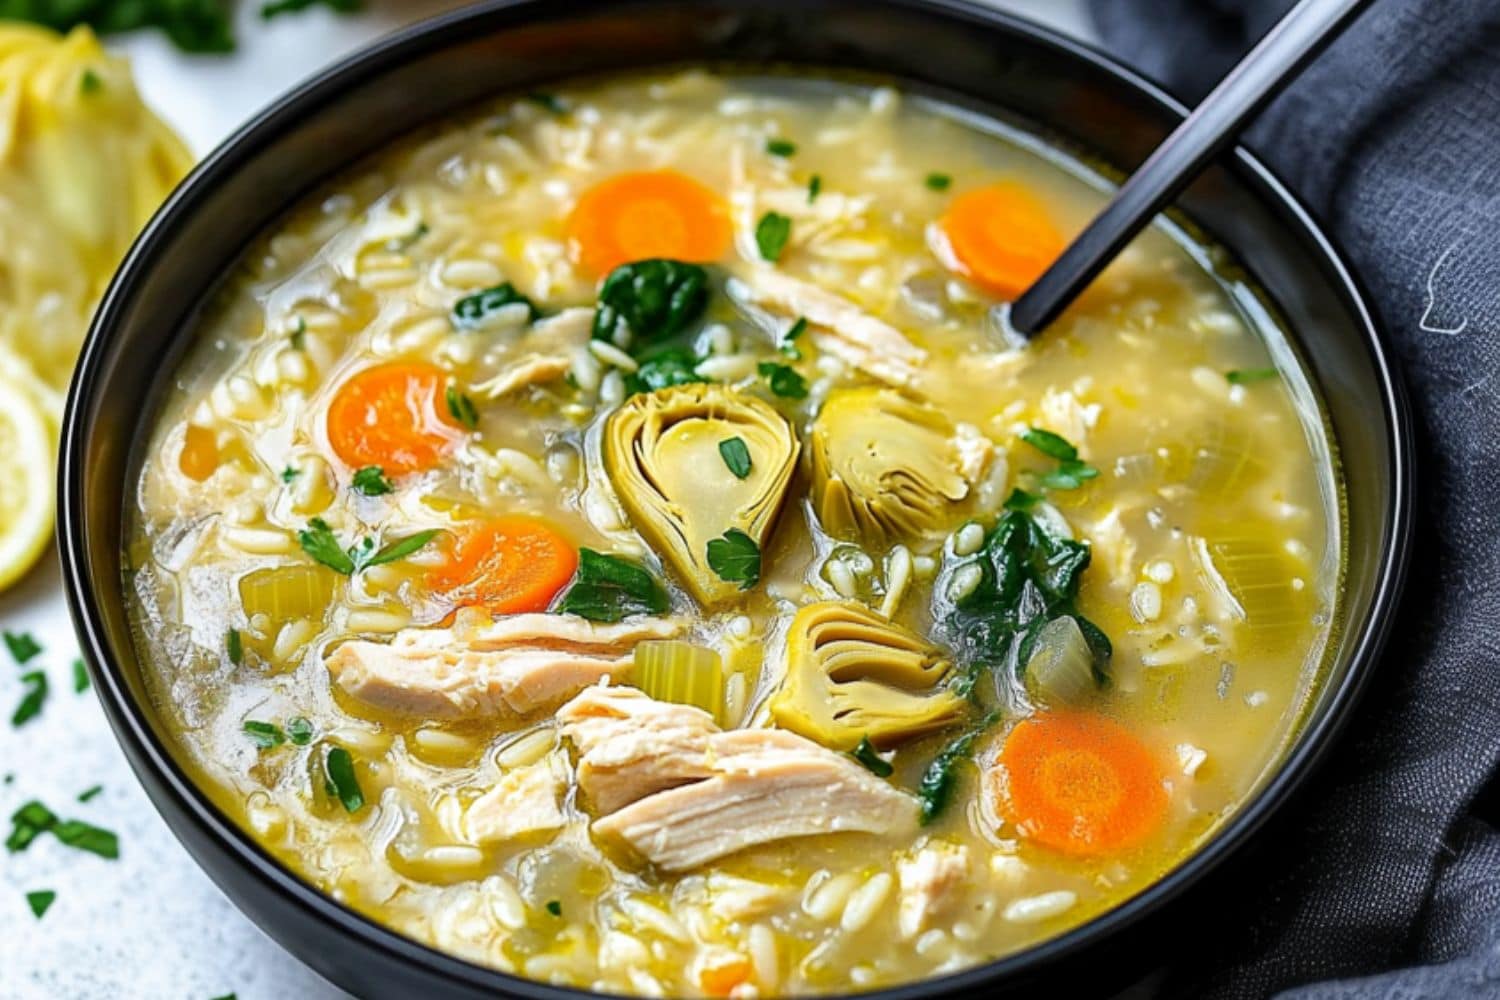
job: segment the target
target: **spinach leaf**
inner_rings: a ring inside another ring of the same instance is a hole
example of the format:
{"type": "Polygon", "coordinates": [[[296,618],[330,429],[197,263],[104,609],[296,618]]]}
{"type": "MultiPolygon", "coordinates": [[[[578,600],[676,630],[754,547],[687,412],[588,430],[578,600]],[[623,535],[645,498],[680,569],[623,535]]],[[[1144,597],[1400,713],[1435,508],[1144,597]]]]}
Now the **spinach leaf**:
{"type": "Polygon", "coordinates": [[[941,750],[928,765],[919,781],[917,793],[921,806],[920,818],[923,825],[928,824],[939,815],[949,802],[956,782],[959,765],[969,759],[979,738],[1000,719],[1002,713],[992,712],[984,717],[973,727],[954,739],[941,750]]]}
{"type": "Polygon", "coordinates": [[[667,259],[653,259],[621,265],[612,271],[601,286],[591,336],[626,349],[660,342],[681,333],[702,314],[708,299],[707,272],[701,266],[667,259]]]}
{"type": "Polygon", "coordinates": [[[488,288],[459,300],[452,309],[452,322],[456,328],[464,330],[476,329],[501,310],[514,304],[524,304],[528,313],[528,322],[533,322],[539,317],[539,310],[529,298],[515,289],[511,283],[507,282],[500,285],[488,288]]]}
{"type": "Polygon", "coordinates": [[[708,565],[725,582],[740,583],[742,590],[748,590],[758,583],[761,571],[761,552],[755,540],[739,528],[730,528],[722,537],[710,540],[705,548],[708,565]]]}
{"type": "Polygon", "coordinates": [[[390,494],[394,490],[394,486],[384,473],[380,466],[367,466],[355,471],[351,481],[351,487],[366,496],[373,497],[390,494]]]}
{"type": "Polygon", "coordinates": [[[347,13],[359,11],[362,7],[362,0],[272,0],[262,4],[260,10],[261,19],[269,20],[282,14],[299,11],[321,4],[338,13],[347,13]]]}
{"type": "Polygon", "coordinates": [[[1077,619],[1093,654],[1095,683],[1105,685],[1112,648],[1105,634],[1075,610],[1082,574],[1089,564],[1091,552],[1085,543],[1053,536],[1025,510],[1013,506],[1000,516],[981,549],[972,555],[947,562],[934,589],[933,613],[937,635],[952,648],[958,665],[954,683],[956,692],[969,696],[983,673],[1007,664],[1022,674],[1037,632],[1049,621],[1065,613],[1077,619]],[[978,584],[954,586],[973,581],[977,570],[978,584]]]}
{"type": "Polygon", "coordinates": [[[696,365],[702,360],[692,350],[685,347],[674,347],[661,350],[642,360],[637,371],[626,376],[625,387],[628,395],[654,391],[672,386],[711,381],[696,373],[696,365]]]}
{"type": "Polygon", "coordinates": [[[573,582],[554,610],[559,613],[575,614],[593,621],[616,622],[632,614],[660,614],[668,608],[667,594],[659,582],[643,567],[632,561],[582,548],[579,553],[579,565],[573,582]]]}
{"type": "Polygon", "coordinates": [[[858,762],[878,777],[889,777],[894,771],[893,765],[880,756],[867,737],[865,736],[850,754],[858,762]]]}

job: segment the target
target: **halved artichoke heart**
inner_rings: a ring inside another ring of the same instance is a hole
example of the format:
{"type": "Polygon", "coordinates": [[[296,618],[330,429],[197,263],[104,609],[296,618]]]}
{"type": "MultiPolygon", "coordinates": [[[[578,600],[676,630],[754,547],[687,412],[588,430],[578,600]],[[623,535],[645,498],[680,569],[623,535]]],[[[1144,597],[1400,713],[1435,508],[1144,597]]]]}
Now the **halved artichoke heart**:
{"type": "Polygon", "coordinates": [[[835,391],[828,396],[810,431],[811,495],[823,529],[838,537],[885,543],[939,534],[949,529],[956,515],[954,508],[969,495],[975,462],[972,443],[965,443],[952,423],[941,413],[892,389],[868,387],[835,391]]]}
{"type": "Polygon", "coordinates": [[[853,750],[864,737],[881,749],[947,725],[964,717],[966,701],[941,684],[952,666],[941,648],[857,602],[825,601],[802,607],[792,620],[787,641],[787,670],[785,679],[769,705],[777,724],[837,750],[853,750]]]}
{"type": "Polygon", "coordinates": [[[689,590],[706,606],[733,598],[740,590],[739,584],[722,580],[707,563],[707,544],[733,528],[745,532],[763,549],[786,494],[800,448],[793,426],[768,403],[725,386],[705,383],[672,387],[631,397],[606,423],[603,446],[605,468],[636,530],[675,568],[689,590]],[[742,480],[734,474],[720,450],[721,443],[733,438],[741,439],[750,457],[750,469],[742,480]]]}

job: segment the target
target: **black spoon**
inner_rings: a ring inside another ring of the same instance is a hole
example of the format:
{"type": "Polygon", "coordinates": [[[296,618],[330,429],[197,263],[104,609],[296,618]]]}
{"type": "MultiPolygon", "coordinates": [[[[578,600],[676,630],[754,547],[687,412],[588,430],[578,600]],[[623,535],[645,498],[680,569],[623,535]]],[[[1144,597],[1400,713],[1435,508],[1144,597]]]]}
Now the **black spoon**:
{"type": "Polygon", "coordinates": [[[1058,317],[1105,267],[1217,154],[1234,141],[1242,127],[1367,6],[1371,0],[1302,0],[1281,19],[1128,179],[1105,209],[1074,239],[1059,257],[1009,308],[1009,328],[1030,339],[1058,317]]]}

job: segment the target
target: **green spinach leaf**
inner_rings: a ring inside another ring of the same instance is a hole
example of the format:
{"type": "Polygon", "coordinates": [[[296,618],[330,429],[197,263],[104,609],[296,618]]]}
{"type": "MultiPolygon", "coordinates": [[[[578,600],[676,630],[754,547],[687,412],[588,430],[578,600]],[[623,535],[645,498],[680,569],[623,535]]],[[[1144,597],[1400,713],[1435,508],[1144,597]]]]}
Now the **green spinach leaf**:
{"type": "Polygon", "coordinates": [[[583,548],[579,551],[579,565],[573,581],[555,609],[558,613],[575,614],[593,621],[616,622],[635,614],[659,614],[667,610],[668,600],[662,585],[643,567],[633,561],[583,548]]]}

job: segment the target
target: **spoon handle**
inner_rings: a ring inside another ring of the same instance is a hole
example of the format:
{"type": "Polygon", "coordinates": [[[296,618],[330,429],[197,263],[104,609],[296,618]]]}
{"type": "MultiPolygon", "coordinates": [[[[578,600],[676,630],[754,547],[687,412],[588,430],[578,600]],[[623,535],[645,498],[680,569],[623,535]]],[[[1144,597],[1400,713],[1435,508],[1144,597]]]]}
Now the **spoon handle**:
{"type": "Polygon", "coordinates": [[[1288,83],[1369,4],[1370,0],[1300,0],[1260,41],[1161,144],[1118,191],[1110,203],[1015,302],[1008,315],[1011,327],[1029,338],[1052,322],[1132,239],[1221,151],[1234,141],[1242,126],[1288,83]]]}

